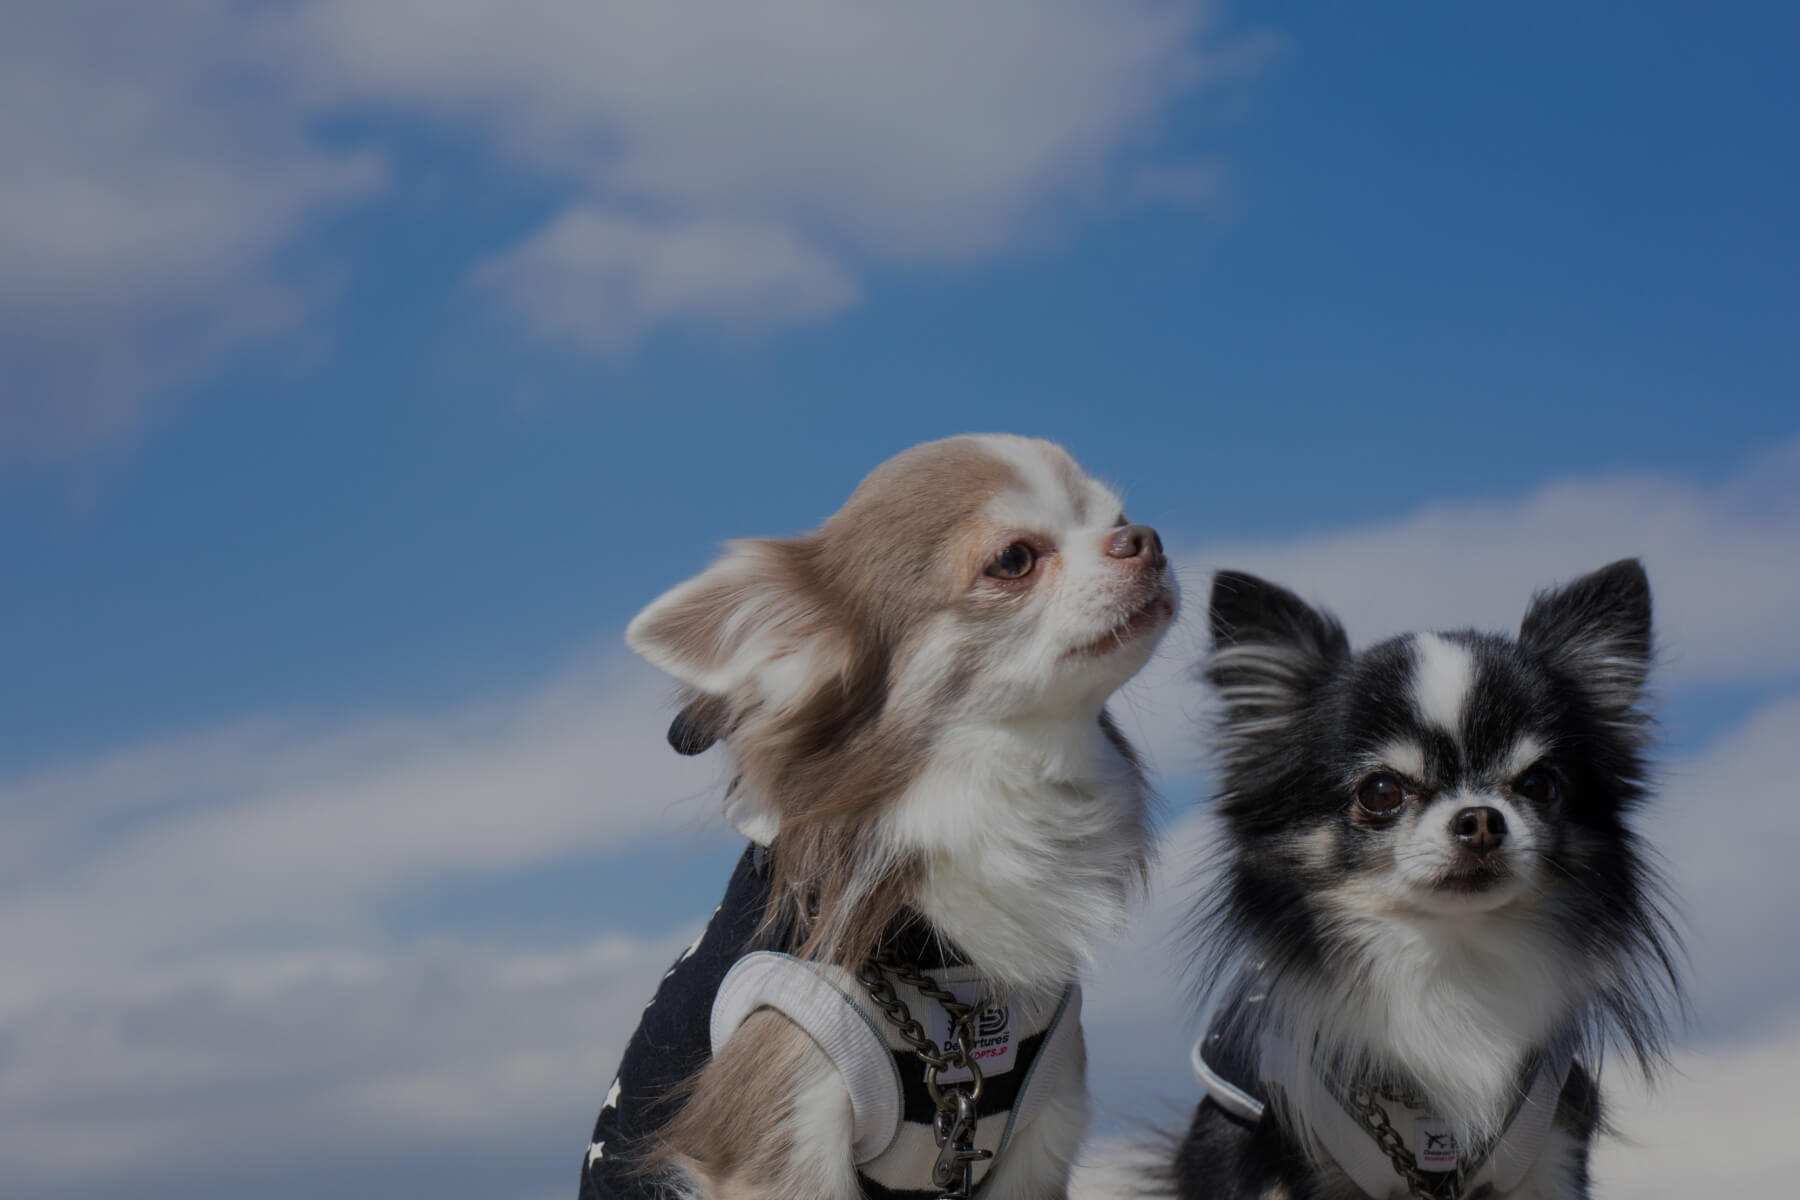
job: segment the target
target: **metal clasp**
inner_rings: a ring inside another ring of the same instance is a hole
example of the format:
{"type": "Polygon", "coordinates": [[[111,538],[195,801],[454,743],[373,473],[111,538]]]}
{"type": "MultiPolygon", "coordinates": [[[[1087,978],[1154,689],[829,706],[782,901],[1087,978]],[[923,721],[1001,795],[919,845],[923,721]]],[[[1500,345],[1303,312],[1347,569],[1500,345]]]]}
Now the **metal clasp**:
{"type": "Polygon", "coordinates": [[[974,1164],[992,1158],[992,1151],[974,1147],[972,1140],[977,1122],[971,1097],[960,1090],[952,1090],[946,1098],[953,1100],[954,1108],[939,1111],[934,1120],[934,1135],[940,1150],[932,1172],[933,1185],[943,1193],[939,1200],[969,1200],[972,1194],[974,1164]]]}

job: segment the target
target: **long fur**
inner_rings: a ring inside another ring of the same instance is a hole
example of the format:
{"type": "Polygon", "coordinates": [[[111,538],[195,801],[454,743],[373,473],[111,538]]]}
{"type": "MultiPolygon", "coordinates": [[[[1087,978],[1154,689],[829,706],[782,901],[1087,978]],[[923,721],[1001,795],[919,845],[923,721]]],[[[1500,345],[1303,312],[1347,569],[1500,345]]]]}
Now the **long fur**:
{"type": "MultiPolygon", "coordinates": [[[[1647,1072],[1658,1066],[1670,1015],[1679,1009],[1678,948],[1662,883],[1628,818],[1648,798],[1647,723],[1642,691],[1651,656],[1649,588],[1640,565],[1626,560],[1534,599],[1516,639],[1472,632],[1399,637],[1354,654],[1336,619],[1257,577],[1226,571],[1215,578],[1211,610],[1214,652],[1204,672],[1223,704],[1219,727],[1218,859],[1196,923],[1198,974],[1221,994],[1252,984],[1267,1000],[1221,1014],[1310,1050],[1312,1066],[1337,1077],[1421,1091],[1467,1144],[1498,1132],[1517,1098],[1522,1069],[1535,1053],[1567,1049],[1595,1073],[1607,1047],[1622,1048],[1647,1072]],[[1479,808],[1506,826],[1502,847],[1487,858],[1459,846],[1453,822],[1479,808]],[[1358,789],[1377,774],[1400,780],[1406,806],[1379,818],[1357,807],[1358,789]],[[1534,800],[1533,770],[1553,780],[1553,800],[1534,800]]],[[[1246,1197],[1248,1163],[1204,1105],[1175,1172],[1184,1197],[1246,1197]]],[[[1574,1147],[1561,1167],[1548,1160],[1528,1196],[1585,1196],[1585,1155],[1599,1101],[1567,1095],[1559,1137],[1574,1147]]],[[[1314,1164],[1305,1176],[1323,1197],[1334,1171],[1319,1150],[1297,1080],[1276,1088],[1276,1139],[1314,1164]]]]}
{"type": "MultiPolygon", "coordinates": [[[[902,920],[920,921],[979,968],[995,994],[1022,997],[1060,994],[1101,937],[1118,928],[1149,856],[1148,789],[1136,756],[1103,709],[1106,698],[1141,665],[1174,615],[1177,590],[1153,531],[1126,523],[1116,498],[1049,443],[982,435],[919,446],[877,468],[821,530],[794,539],[735,542],[721,562],[652,603],[629,627],[629,644],[684,684],[686,703],[669,736],[687,754],[722,741],[731,753],[736,816],[771,843],[773,894],[765,930],[798,955],[854,970],[902,920]],[[995,570],[1023,544],[1031,567],[1017,578],[995,570]]],[[[684,1114],[668,1128],[662,1156],[697,1197],[846,1195],[838,1176],[793,1164],[848,1161],[848,1142],[826,1117],[835,1102],[806,1093],[756,1107],[732,1099],[758,1087],[744,1056],[793,1049],[769,1024],[743,1028],[701,1074],[684,1114]],[[734,1113],[715,1135],[716,1114],[734,1113]]],[[[997,1167],[984,1196],[1055,1196],[1072,1142],[1057,1157],[997,1167]]],[[[1052,1103],[1060,1136],[1079,1131],[1079,1097],[1052,1103]]],[[[1029,1137],[1008,1155],[1051,1152],[1029,1137]]]]}

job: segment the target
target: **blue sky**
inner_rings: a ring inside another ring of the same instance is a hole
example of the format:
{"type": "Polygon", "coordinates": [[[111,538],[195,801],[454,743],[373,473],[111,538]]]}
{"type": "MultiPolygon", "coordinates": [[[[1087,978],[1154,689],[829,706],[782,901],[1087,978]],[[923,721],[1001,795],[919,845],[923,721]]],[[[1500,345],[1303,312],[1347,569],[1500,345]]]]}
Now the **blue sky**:
{"type": "MultiPolygon", "coordinates": [[[[563,1195],[619,1045],[665,954],[706,914],[733,847],[710,815],[718,769],[661,751],[664,687],[619,645],[624,622],[731,538],[814,526],[875,463],[915,441],[975,429],[1041,434],[1064,444],[1177,549],[1193,596],[1215,566],[1260,568],[1343,610],[1355,632],[1514,622],[1531,590],[1627,553],[1646,555],[1662,614],[1669,836],[1709,959],[1691,1041],[1710,1055],[1695,1092],[1748,1063],[1800,1056],[1800,976],[1751,952],[1794,933],[1775,898],[1733,900],[1758,863],[1786,876],[1789,733],[1800,731],[1800,196],[1798,18],[1789,6],[1347,5],[1025,0],[981,4],[467,4],[185,1],[154,12],[80,4],[0,15],[0,144],[12,181],[0,205],[0,662],[0,845],[11,846],[0,928],[19,978],[0,989],[0,1041],[25,1063],[0,1093],[0,1151],[43,1197],[99,1196],[128,1174],[141,1195],[234,1196],[249,1179],[370,1196],[432,1183],[444,1197],[563,1195]],[[1719,778],[1760,836],[1747,848],[1699,817],[1719,778]]],[[[1167,1046],[1182,1018],[1173,991],[1095,992],[1096,1083],[1111,1125],[1187,1094],[1167,1046]]],[[[1202,834],[1188,627],[1128,702],[1168,797],[1172,863],[1202,834]]],[[[1170,957],[1153,932],[1179,901],[1178,869],[1150,902],[1125,975],[1170,957]]],[[[1687,1158],[1608,1161],[1635,1188],[1715,1167],[1690,1138],[1687,1158]]]]}

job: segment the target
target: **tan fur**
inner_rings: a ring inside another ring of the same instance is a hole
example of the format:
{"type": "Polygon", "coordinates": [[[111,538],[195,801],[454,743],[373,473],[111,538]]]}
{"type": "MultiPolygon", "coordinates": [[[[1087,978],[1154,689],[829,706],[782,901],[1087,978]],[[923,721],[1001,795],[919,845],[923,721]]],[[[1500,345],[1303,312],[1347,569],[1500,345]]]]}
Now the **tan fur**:
{"type": "Polygon", "coordinates": [[[784,1017],[768,1009],[755,1012],[699,1074],[684,1106],[669,1126],[650,1164],[653,1169],[674,1170],[711,1200],[842,1200],[855,1195],[854,1168],[849,1159],[850,1102],[840,1082],[845,1132],[833,1162],[831,1152],[796,1146],[797,1116],[804,1091],[830,1085],[836,1071],[812,1039],[784,1017]],[[840,1189],[849,1180],[849,1193],[840,1189]]]}
{"type": "MultiPolygon", "coordinates": [[[[627,635],[635,649],[688,685],[678,741],[693,753],[720,738],[728,744],[742,792],[778,821],[779,833],[770,847],[771,899],[762,931],[771,945],[854,971],[908,911],[921,912],[932,864],[906,840],[877,834],[930,758],[939,722],[972,694],[970,655],[957,652],[1007,624],[1015,628],[1032,589],[1052,587],[1063,568],[1051,518],[1047,530],[1029,528],[1048,474],[1071,492],[1067,502],[1083,513],[1093,506],[1085,490],[1104,496],[1065,452],[1048,444],[956,438],[915,447],[878,466],[820,529],[796,538],[734,541],[725,560],[647,607],[627,635]],[[1038,568],[1017,582],[983,574],[1010,542],[1035,538],[1038,568]]],[[[816,1043],[785,1018],[762,1010],[735,1032],[689,1087],[653,1162],[687,1180],[690,1195],[712,1200],[768,1200],[858,1196],[845,1085],[816,1043]]],[[[1060,1120],[1045,1120],[1037,1136],[1057,1128],[1061,1143],[1031,1150],[1004,1167],[990,1193],[1002,1198],[1057,1195],[1086,1112],[1078,1068],[1060,1120]]],[[[1133,798],[1145,790],[1141,764],[1103,709],[1098,731],[1124,757],[1133,798]]],[[[1100,542],[1083,541],[1090,558],[1105,553],[1100,542]]]]}
{"type": "MultiPolygon", "coordinates": [[[[759,586],[800,598],[782,627],[797,649],[825,664],[822,687],[779,710],[755,699],[692,695],[729,740],[743,785],[779,814],[782,834],[772,855],[772,906],[764,933],[785,922],[802,932],[795,953],[850,967],[862,962],[905,907],[923,865],[917,861],[871,862],[857,856],[873,844],[866,832],[910,781],[918,765],[929,712],[896,713],[885,705],[890,675],[907,633],[931,614],[962,599],[994,547],[994,531],[982,528],[977,515],[998,491],[1023,485],[1013,467],[968,439],[949,439],[912,448],[877,467],[820,530],[798,538],[745,540],[732,547],[752,554],[758,572],[727,579],[671,608],[646,635],[666,640],[686,654],[709,662],[730,656],[716,614],[759,586]]],[[[1058,469],[1080,479],[1079,467],[1057,448],[1058,469]]]]}
{"type": "Polygon", "coordinates": [[[828,583],[878,628],[893,630],[918,619],[926,608],[958,599],[978,566],[979,552],[944,556],[944,543],[972,524],[976,515],[999,490],[1023,485],[1012,466],[970,441],[953,439],[912,448],[878,466],[819,531],[821,571],[828,583]]]}

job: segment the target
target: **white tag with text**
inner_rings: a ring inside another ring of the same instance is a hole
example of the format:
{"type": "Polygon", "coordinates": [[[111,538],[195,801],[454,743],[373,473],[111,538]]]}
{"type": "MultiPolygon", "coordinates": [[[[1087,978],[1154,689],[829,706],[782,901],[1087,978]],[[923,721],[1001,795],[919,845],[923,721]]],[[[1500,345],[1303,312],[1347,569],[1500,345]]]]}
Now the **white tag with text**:
{"type": "MultiPolygon", "coordinates": [[[[974,1057],[985,1077],[1003,1074],[1012,1070],[1015,1064],[1018,1039],[1010,1006],[997,1004],[975,1012],[972,1026],[974,1057]]],[[[928,1035],[942,1047],[951,1039],[950,1018],[941,1005],[927,1000],[929,1014],[928,1035]]],[[[961,1003],[972,1004],[979,1002],[981,987],[979,982],[950,982],[944,985],[961,1003]]],[[[966,1082],[973,1076],[965,1067],[942,1071],[938,1077],[940,1083],[966,1082]]]]}
{"type": "Polygon", "coordinates": [[[1434,1172],[1454,1171],[1462,1158],[1462,1150],[1448,1122],[1434,1117],[1420,1117],[1415,1120],[1415,1137],[1413,1145],[1416,1161],[1422,1170],[1434,1172]]]}

